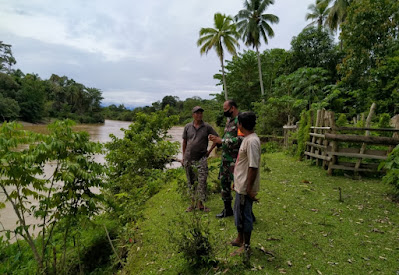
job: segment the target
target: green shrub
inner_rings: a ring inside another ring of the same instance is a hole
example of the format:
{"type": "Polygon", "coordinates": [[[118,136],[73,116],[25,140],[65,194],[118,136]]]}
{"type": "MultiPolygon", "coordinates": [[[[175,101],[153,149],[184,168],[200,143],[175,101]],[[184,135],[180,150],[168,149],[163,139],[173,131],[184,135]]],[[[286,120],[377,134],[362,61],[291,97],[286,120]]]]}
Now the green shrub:
{"type": "Polygon", "coordinates": [[[382,168],[386,169],[386,174],[383,178],[383,182],[385,183],[392,184],[395,188],[395,195],[398,199],[399,195],[399,145],[397,145],[394,150],[390,153],[386,161],[380,164],[379,168],[381,169],[382,168]]]}
{"type": "Polygon", "coordinates": [[[273,153],[281,151],[281,147],[283,147],[278,142],[272,141],[271,142],[263,143],[261,146],[261,152],[262,154],[267,153],[273,153]]]}
{"type": "Polygon", "coordinates": [[[347,119],[346,115],[341,113],[340,115],[339,113],[339,116],[336,122],[336,126],[341,127],[346,126],[348,122],[347,119]]]}
{"type": "Polygon", "coordinates": [[[162,185],[167,182],[173,172],[169,169],[165,170],[165,166],[172,161],[173,157],[177,154],[179,145],[177,142],[171,142],[167,140],[168,136],[167,131],[178,122],[178,116],[168,116],[168,108],[148,115],[140,112],[136,115],[135,122],[130,125],[128,129],[124,129],[124,138],[119,138],[111,134],[112,141],[106,144],[108,151],[106,158],[110,167],[108,172],[109,184],[107,196],[109,209],[122,224],[137,220],[141,215],[142,208],[145,201],[157,192],[162,185]]]}
{"type": "Polygon", "coordinates": [[[306,146],[306,143],[309,139],[309,133],[312,122],[311,119],[310,111],[303,111],[301,115],[301,120],[300,118],[299,126],[297,142],[297,147],[296,156],[300,159],[302,159],[306,146]]]}
{"type": "Polygon", "coordinates": [[[211,240],[212,238],[209,227],[210,222],[207,216],[203,216],[196,211],[192,211],[188,216],[181,216],[171,222],[169,232],[170,230],[170,239],[172,243],[176,245],[178,253],[182,253],[183,258],[184,258],[189,266],[196,269],[206,267],[215,264],[214,251],[211,240]],[[179,223],[179,227],[175,226],[179,223]],[[178,227],[178,233],[176,231],[178,227]]]}

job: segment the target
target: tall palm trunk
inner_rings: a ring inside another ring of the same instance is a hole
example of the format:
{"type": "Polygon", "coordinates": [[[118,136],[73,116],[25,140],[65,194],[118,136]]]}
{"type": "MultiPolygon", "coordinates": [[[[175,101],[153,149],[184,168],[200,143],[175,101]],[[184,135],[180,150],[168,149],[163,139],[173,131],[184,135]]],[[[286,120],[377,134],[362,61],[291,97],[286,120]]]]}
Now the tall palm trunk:
{"type": "Polygon", "coordinates": [[[226,83],[225,74],[224,68],[223,55],[223,53],[220,57],[222,69],[223,85],[224,86],[225,98],[226,102],[228,99],[227,87],[226,83]]]}
{"type": "Polygon", "coordinates": [[[261,90],[262,101],[264,101],[264,92],[263,81],[261,67],[261,63],[260,56],[258,48],[258,46],[256,46],[257,56],[258,62],[259,78],[260,82],[261,90]]]}

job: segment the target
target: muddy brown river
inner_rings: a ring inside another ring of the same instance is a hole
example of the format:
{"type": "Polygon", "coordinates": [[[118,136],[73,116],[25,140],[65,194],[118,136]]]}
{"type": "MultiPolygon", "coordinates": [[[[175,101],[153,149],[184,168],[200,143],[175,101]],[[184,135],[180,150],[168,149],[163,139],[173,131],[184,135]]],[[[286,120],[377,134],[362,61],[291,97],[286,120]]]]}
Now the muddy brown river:
{"type": "MultiPolygon", "coordinates": [[[[75,131],[85,131],[89,133],[91,141],[97,141],[104,143],[111,141],[110,134],[113,134],[117,137],[122,138],[124,133],[121,128],[127,129],[131,122],[109,120],[105,120],[105,124],[81,124],[73,127],[75,131]]],[[[10,203],[6,203],[6,208],[0,210],[0,231],[4,229],[8,230],[12,230],[16,228],[16,224],[17,218],[10,203]]],[[[171,137],[171,141],[177,141],[181,143],[182,138],[183,127],[179,126],[174,126],[168,132],[171,137]]],[[[23,129],[40,133],[47,133],[47,125],[34,125],[23,123],[23,129]]],[[[105,163],[104,155],[96,155],[95,160],[101,163],[105,163]]],[[[45,167],[46,174],[50,174],[53,168],[50,162],[45,167]]],[[[175,162],[167,166],[170,168],[182,166],[179,162],[175,162]]],[[[27,217],[27,223],[30,224],[35,222],[34,217],[27,217]]],[[[0,192],[0,202],[5,202],[5,195],[0,192]]],[[[179,154],[175,157],[178,159],[182,159],[181,148],[179,154]]]]}

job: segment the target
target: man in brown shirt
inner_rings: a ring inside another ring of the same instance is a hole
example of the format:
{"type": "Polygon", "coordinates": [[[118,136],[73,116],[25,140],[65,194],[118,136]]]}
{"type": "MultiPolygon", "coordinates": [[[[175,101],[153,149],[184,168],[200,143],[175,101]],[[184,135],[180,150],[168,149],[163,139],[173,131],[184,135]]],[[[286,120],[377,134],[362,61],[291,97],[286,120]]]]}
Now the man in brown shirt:
{"type": "Polygon", "coordinates": [[[203,114],[204,110],[199,106],[197,106],[192,109],[193,122],[189,123],[185,125],[182,138],[183,138],[183,164],[185,168],[187,177],[189,190],[192,198],[191,206],[186,209],[187,213],[191,211],[196,207],[201,210],[208,212],[210,210],[203,205],[206,199],[207,181],[208,169],[207,158],[216,145],[214,142],[208,151],[208,136],[212,134],[217,136],[217,132],[207,123],[203,122],[203,114]]]}

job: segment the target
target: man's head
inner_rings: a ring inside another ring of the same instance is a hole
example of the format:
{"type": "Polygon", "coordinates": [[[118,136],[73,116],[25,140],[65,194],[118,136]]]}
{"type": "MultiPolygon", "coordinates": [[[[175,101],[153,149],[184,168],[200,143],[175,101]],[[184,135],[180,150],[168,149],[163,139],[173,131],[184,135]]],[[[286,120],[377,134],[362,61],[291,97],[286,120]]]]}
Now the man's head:
{"type": "Polygon", "coordinates": [[[198,122],[201,121],[202,121],[204,109],[203,109],[199,106],[195,106],[192,110],[192,115],[194,120],[198,122]]]}
{"type": "Polygon", "coordinates": [[[223,107],[224,115],[227,117],[236,117],[238,114],[239,113],[237,105],[235,101],[231,100],[228,100],[224,102],[223,107]]]}
{"type": "Polygon", "coordinates": [[[249,131],[253,131],[256,124],[256,115],[252,112],[243,112],[238,115],[238,126],[241,131],[243,131],[242,128],[245,130],[249,131]]]}

